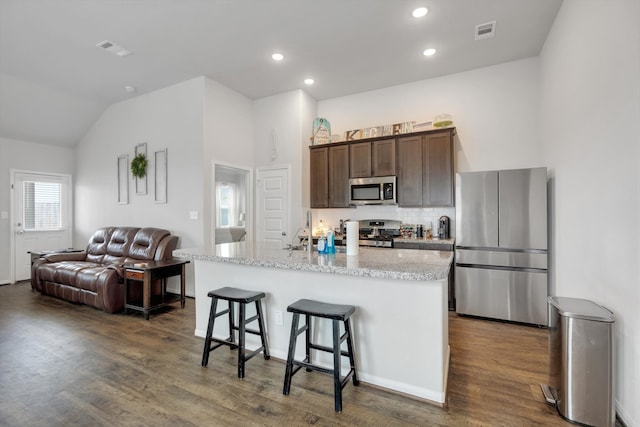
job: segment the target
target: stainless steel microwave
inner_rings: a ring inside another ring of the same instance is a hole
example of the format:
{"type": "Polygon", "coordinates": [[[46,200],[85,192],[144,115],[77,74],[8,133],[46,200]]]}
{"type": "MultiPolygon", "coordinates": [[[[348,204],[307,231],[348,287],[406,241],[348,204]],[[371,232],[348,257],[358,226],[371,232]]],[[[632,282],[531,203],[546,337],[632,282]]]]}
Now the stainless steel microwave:
{"type": "Polygon", "coordinates": [[[352,205],[390,205],[397,204],[396,193],[396,176],[386,176],[384,177],[359,178],[349,179],[349,191],[350,199],[349,203],[352,205]]]}

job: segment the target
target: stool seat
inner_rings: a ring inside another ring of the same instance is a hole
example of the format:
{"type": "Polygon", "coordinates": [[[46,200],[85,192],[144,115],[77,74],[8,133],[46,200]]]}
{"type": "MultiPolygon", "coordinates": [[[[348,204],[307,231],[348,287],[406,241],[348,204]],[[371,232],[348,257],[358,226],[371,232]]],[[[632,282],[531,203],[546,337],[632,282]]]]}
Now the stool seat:
{"type": "Polygon", "coordinates": [[[261,352],[267,361],[270,357],[264,323],[264,317],[260,300],[265,297],[265,292],[247,290],[230,287],[224,287],[208,292],[208,295],[212,300],[201,365],[207,367],[210,352],[224,345],[234,349],[238,349],[238,378],[245,378],[245,362],[261,352]],[[223,340],[213,337],[215,318],[228,314],[229,337],[223,340]],[[255,350],[247,352],[245,346],[245,337],[247,333],[259,336],[262,344],[255,350]],[[247,319],[246,306],[255,302],[255,315],[247,319]],[[228,302],[228,309],[217,312],[217,304],[220,299],[228,302]],[[254,321],[258,321],[258,329],[249,329],[246,325],[254,321]],[[238,321],[236,325],[234,304],[239,305],[238,321]],[[238,337],[237,343],[235,336],[236,330],[238,337]]]}
{"type": "Polygon", "coordinates": [[[317,317],[339,320],[343,321],[351,316],[355,311],[355,306],[349,305],[342,305],[326,303],[307,299],[301,299],[288,306],[287,311],[292,313],[307,314],[317,317]]]}
{"type": "Polygon", "coordinates": [[[351,378],[355,387],[359,385],[350,318],[357,308],[351,305],[332,304],[323,302],[305,299],[300,299],[287,307],[287,311],[293,313],[290,340],[284,380],[283,395],[289,395],[292,377],[303,367],[308,371],[319,371],[333,376],[334,388],[334,407],[336,412],[342,412],[342,390],[351,378]],[[311,341],[313,336],[311,317],[323,318],[331,320],[332,326],[332,347],[326,346],[311,341]],[[312,350],[333,353],[333,369],[328,368],[312,363],[312,350]],[[295,360],[297,337],[303,332],[305,336],[305,358],[301,360],[295,360]],[[350,370],[343,378],[341,374],[341,357],[348,357],[350,365],[350,370]],[[305,318],[305,325],[299,328],[299,321],[302,314],[305,318]],[[341,344],[346,341],[347,351],[341,349],[341,344]],[[340,323],[343,323],[344,334],[340,334],[340,323]]]}
{"type": "Polygon", "coordinates": [[[265,293],[261,292],[246,290],[230,287],[224,287],[219,289],[213,290],[208,292],[208,297],[214,297],[230,301],[241,303],[250,303],[265,297],[265,293]]]}

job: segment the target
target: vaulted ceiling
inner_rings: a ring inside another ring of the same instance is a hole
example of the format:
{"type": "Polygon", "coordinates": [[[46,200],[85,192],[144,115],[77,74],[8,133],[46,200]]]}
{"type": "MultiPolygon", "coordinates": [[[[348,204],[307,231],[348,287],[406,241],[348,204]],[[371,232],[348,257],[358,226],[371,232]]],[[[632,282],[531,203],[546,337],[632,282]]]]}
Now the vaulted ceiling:
{"type": "Polygon", "coordinates": [[[199,76],[207,76],[253,99],[302,88],[318,101],[464,71],[539,55],[562,0],[0,0],[0,137],[73,147],[110,104],[199,76]],[[476,25],[496,21],[495,37],[475,41],[476,25]],[[133,53],[127,56],[113,55],[95,44],[108,39],[133,53]],[[418,6],[426,6],[430,11],[424,18],[413,18],[410,13],[418,6]],[[270,58],[273,52],[283,53],[285,59],[277,63],[270,58]],[[438,51],[428,58],[421,53],[431,46],[438,51]],[[302,82],[308,76],[316,81],[310,87],[302,82]],[[135,92],[125,92],[125,86],[134,86],[135,92]]]}

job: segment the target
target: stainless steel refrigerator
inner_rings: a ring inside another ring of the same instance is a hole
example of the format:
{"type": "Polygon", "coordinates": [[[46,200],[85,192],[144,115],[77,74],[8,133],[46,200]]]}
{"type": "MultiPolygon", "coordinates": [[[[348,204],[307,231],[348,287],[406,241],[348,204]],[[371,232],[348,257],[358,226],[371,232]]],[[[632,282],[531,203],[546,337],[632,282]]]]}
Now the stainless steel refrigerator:
{"type": "Polygon", "coordinates": [[[456,252],[455,279],[456,313],[547,326],[547,299],[548,291],[547,266],[547,168],[524,169],[460,173],[456,174],[456,252]]]}

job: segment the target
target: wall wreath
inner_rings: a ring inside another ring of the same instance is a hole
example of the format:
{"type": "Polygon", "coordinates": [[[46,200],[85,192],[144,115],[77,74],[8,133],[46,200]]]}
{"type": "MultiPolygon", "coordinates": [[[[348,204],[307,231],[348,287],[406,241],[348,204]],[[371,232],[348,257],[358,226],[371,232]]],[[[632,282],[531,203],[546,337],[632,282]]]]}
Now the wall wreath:
{"type": "Polygon", "coordinates": [[[141,178],[145,177],[146,173],[147,164],[148,162],[145,155],[143,153],[139,153],[133,158],[131,162],[131,169],[132,175],[138,178],[141,178]]]}

